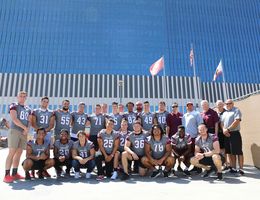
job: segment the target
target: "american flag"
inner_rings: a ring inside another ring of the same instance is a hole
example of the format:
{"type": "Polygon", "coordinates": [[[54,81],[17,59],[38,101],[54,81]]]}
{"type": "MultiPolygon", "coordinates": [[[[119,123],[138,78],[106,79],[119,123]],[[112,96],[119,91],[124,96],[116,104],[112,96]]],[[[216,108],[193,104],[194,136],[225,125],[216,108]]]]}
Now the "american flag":
{"type": "Polygon", "coordinates": [[[191,48],[190,55],[190,66],[192,67],[194,63],[194,55],[193,48],[191,48]]]}

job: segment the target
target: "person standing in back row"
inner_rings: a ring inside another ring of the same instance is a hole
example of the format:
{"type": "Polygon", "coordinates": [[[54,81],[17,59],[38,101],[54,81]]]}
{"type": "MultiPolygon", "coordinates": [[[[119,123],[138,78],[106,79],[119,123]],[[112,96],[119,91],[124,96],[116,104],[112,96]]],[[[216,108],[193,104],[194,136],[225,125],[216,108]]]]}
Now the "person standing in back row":
{"type": "Polygon", "coordinates": [[[20,91],[17,96],[18,103],[12,103],[10,106],[10,116],[12,121],[11,122],[10,128],[8,134],[8,145],[9,151],[6,159],[5,168],[5,176],[3,181],[7,183],[11,183],[16,180],[25,178],[18,173],[17,173],[20,160],[22,153],[26,148],[27,140],[27,135],[29,131],[29,128],[31,120],[31,109],[27,106],[25,104],[27,97],[27,93],[24,91],[20,91]],[[12,176],[10,174],[10,170],[13,165],[12,176]]]}
{"type": "Polygon", "coordinates": [[[166,135],[170,138],[175,134],[178,132],[178,128],[181,124],[182,126],[182,118],[183,114],[178,111],[178,105],[176,102],[172,104],[172,112],[167,115],[166,120],[167,126],[166,131],[166,135]]]}

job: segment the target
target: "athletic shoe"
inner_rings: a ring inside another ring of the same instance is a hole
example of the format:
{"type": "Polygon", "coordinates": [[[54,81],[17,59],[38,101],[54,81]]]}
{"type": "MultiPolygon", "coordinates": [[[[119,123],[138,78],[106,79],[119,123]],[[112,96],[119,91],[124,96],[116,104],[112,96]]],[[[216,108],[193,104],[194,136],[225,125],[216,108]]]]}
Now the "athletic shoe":
{"type": "Polygon", "coordinates": [[[231,174],[235,174],[239,172],[235,169],[231,167],[229,171],[231,174]]]}
{"type": "Polygon", "coordinates": [[[114,171],[111,177],[112,181],[113,180],[117,179],[118,175],[117,171],[114,171]]]}
{"type": "Polygon", "coordinates": [[[43,172],[44,171],[38,171],[37,175],[38,173],[38,178],[40,179],[44,179],[43,172]]]}
{"type": "Polygon", "coordinates": [[[155,178],[159,176],[160,175],[160,171],[158,170],[154,170],[151,176],[151,178],[155,178]]]}
{"type": "Polygon", "coordinates": [[[97,176],[96,180],[98,181],[102,181],[104,178],[104,176],[102,175],[98,175],[100,176],[97,176]]]}
{"type": "Polygon", "coordinates": [[[223,177],[221,172],[219,173],[217,173],[217,180],[223,180],[223,177]]]}
{"type": "Polygon", "coordinates": [[[13,177],[12,175],[13,179],[14,180],[24,179],[25,177],[20,175],[18,172],[17,175],[16,173],[13,177]]]}
{"type": "Polygon", "coordinates": [[[240,175],[244,175],[246,173],[241,169],[239,169],[238,173],[240,173],[240,175]]]}
{"type": "Polygon", "coordinates": [[[168,177],[169,175],[169,171],[163,171],[163,173],[164,177],[168,177]]]}
{"type": "Polygon", "coordinates": [[[30,174],[31,178],[35,178],[35,171],[33,170],[32,169],[30,174]]]}
{"type": "Polygon", "coordinates": [[[75,172],[74,178],[77,179],[79,179],[81,177],[79,172],[75,172]]]}
{"type": "Polygon", "coordinates": [[[86,175],[86,179],[90,179],[91,177],[91,173],[88,173],[87,171],[86,175]]]}
{"type": "Polygon", "coordinates": [[[185,169],[183,172],[185,175],[190,176],[192,174],[187,170],[189,169],[185,169]]]}
{"type": "Polygon", "coordinates": [[[122,181],[129,179],[129,174],[127,174],[124,172],[123,171],[121,178],[122,181]]]}
{"type": "Polygon", "coordinates": [[[42,173],[44,177],[47,177],[48,178],[52,176],[46,171],[48,170],[44,170],[42,173]]]}
{"type": "Polygon", "coordinates": [[[6,175],[3,180],[3,182],[8,183],[13,183],[14,180],[12,176],[8,175],[6,175]]]}
{"type": "Polygon", "coordinates": [[[203,175],[201,176],[204,178],[209,177],[209,175],[215,170],[213,168],[209,168],[211,169],[205,171],[207,172],[203,175]]]}
{"type": "Polygon", "coordinates": [[[183,170],[180,165],[177,167],[177,169],[179,172],[183,172],[183,170]]]}
{"type": "Polygon", "coordinates": [[[25,180],[31,180],[31,176],[29,172],[27,172],[29,171],[25,172],[25,180]]]}

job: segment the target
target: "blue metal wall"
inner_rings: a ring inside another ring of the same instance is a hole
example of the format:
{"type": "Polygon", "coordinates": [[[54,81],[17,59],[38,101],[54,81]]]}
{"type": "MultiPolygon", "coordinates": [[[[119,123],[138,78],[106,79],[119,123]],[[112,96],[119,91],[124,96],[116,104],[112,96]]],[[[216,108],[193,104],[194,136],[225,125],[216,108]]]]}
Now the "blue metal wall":
{"type": "Polygon", "coordinates": [[[193,41],[197,74],[203,81],[211,81],[215,70],[221,57],[223,60],[227,82],[260,83],[260,67],[259,44],[260,40],[259,25],[259,15],[260,5],[259,0],[218,0],[212,1],[204,0],[123,0],[9,0],[0,0],[0,72],[5,73],[63,73],[86,74],[116,74],[149,75],[149,66],[161,56],[165,55],[166,75],[192,76],[193,72],[189,64],[190,45],[193,41]]]}

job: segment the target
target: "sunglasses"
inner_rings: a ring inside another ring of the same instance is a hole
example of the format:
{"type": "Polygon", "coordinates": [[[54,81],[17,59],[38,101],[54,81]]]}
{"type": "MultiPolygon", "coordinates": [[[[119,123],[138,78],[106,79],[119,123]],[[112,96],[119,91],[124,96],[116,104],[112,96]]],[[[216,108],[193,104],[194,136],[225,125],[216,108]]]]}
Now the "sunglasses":
{"type": "Polygon", "coordinates": [[[224,103],[227,105],[231,105],[233,103],[224,103]]]}

